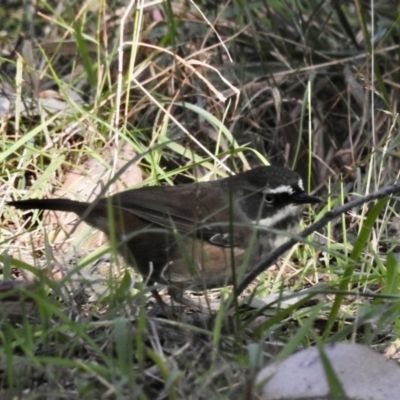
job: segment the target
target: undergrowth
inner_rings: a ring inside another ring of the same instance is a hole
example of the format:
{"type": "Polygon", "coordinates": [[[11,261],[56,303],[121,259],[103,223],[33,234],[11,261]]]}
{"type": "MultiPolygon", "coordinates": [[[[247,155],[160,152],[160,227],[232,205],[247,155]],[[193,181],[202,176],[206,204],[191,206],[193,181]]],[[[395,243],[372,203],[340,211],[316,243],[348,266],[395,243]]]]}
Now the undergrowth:
{"type": "MultiPolygon", "coordinates": [[[[3,391],[39,398],[69,399],[250,398],[255,374],[267,361],[287,356],[299,348],[315,344],[317,336],[323,343],[350,340],[385,349],[396,343],[399,331],[399,219],[396,199],[386,199],[341,216],[310,237],[264,273],[246,291],[239,314],[223,306],[211,317],[182,310],[174,321],[160,317],[148,290],[131,268],[124,265],[104,238],[73,220],[66,222],[37,213],[20,213],[4,204],[11,199],[64,196],[81,200],[140,186],[209,181],[267,163],[295,168],[307,181],[308,189],[325,198],[320,207],[307,209],[305,224],[319,218],[328,210],[398,179],[398,57],[399,15],[396,7],[388,12],[378,5],[374,11],[360,4],[310,1],[299,2],[284,1],[256,2],[132,2],[64,3],[38,1],[36,8],[22,8],[7,1],[0,18],[5,33],[0,54],[1,82],[0,161],[2,223],[0,241],[4,279],[22,283],[13,292],[1,291],[0,382],[3,391]],[[252,308],[245,304],[249,297],[262,298],[269,306],[252,308]]],[[[231,288],[222,288],[220,297],[227,298],[231,288]]]]}

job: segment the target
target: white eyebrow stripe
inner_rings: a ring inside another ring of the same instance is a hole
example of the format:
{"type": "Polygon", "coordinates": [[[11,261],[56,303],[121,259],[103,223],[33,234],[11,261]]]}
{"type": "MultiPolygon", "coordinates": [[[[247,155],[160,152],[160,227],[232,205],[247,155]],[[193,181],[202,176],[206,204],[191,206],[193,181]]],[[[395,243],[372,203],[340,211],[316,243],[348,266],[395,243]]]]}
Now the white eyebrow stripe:
{"type": "Polygon", "coordinates": [[[266,194],[271,194],[284,193],[293,194],[294,192],[293,188],[291,186],[287,185],[282,185],[278,187],[273,189],[267,188],[263,191],[266,194]]]}
{"type": "Polygon", "coordinates": [[[301,177],[298,182],[298,185],[300,189],[304,191],[303,179],[302,181],[301,177]]]}

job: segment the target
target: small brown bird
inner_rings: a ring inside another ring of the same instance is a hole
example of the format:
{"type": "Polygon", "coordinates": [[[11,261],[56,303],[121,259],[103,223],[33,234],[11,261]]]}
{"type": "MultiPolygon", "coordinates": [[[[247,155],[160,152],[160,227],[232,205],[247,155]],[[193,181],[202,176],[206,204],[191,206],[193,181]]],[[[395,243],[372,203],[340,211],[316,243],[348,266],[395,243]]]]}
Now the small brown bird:
{"type": "Polygon", "coordinates": [[[264,166],[223,179],[202,183],[195,183],[166,187],[148,187],[126,191],[89,203],[63,199],[34,199],[7,203],[22,210],[36,209],[72,212],[78,215],[83,221],[116,239],[119,251],[129,265],[134,266],[147,282],[166,284],[173,299],[183,304],[183,290],[201,290],[219,287],[232,283],[232,268],[249,270],[261,259],[288,239],[286,232],[297,231],[304,204],[321,202],[318,198],[305,193],[302,180],[296,172],[282,167],[264,166]]]}

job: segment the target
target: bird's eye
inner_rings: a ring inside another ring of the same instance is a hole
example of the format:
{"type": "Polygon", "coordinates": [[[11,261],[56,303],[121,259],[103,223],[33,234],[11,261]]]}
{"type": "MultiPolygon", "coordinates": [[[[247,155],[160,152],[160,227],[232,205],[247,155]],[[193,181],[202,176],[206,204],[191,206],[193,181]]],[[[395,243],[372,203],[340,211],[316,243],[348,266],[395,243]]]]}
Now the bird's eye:
{"type": "Polygon", "coordinates": [[[274,201],[274,197],[270,195],[266,195],[264,199],[267,204],[272,204],[274,201]]]}

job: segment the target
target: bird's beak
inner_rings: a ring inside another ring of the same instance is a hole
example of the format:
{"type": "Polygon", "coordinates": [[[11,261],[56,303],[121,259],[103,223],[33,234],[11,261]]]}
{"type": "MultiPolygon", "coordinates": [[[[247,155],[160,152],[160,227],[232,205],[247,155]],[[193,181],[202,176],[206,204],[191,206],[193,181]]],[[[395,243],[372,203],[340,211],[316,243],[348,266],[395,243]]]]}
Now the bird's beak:
{"type": "Polygon", "coordinates": [[[300,204],[314,204],[319,203],[323,200],[321,198],[307,194],[308,193],[302,192],[304,193],[298,193],[293,195],[292,198],[293,203],[300,204]]]}

